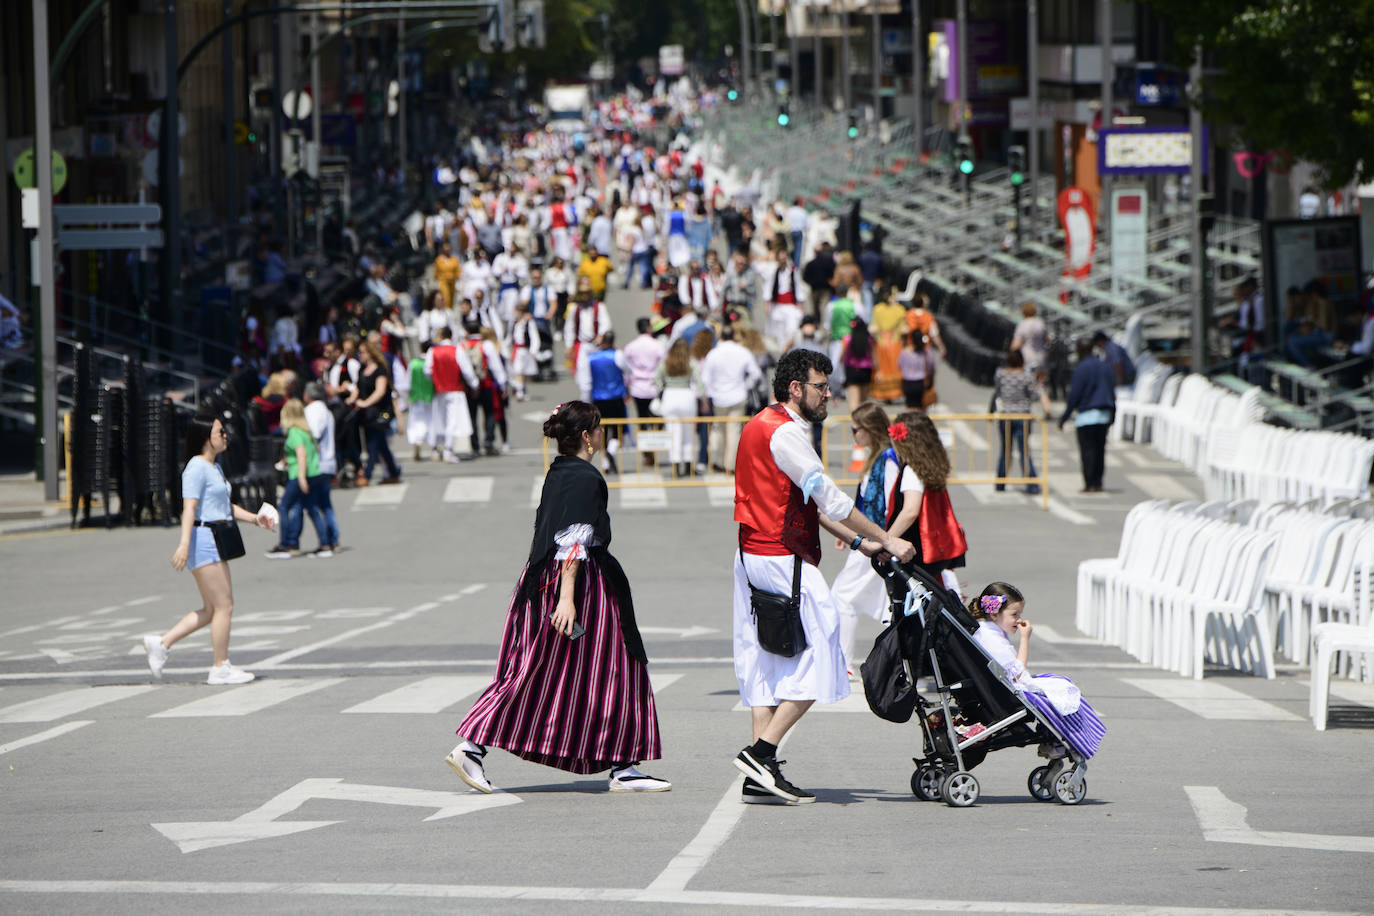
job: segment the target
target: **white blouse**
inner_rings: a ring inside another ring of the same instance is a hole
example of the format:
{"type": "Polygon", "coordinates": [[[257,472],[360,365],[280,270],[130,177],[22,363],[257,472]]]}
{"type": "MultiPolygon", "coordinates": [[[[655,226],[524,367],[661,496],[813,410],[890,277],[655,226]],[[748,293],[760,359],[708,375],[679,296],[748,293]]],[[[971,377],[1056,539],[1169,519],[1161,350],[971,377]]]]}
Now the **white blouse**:
{"type": "Polygon", "coordinates": [[[1060,715],[1071,715],[1078,710],[1081,700],[1081,693],[1072,682],[1065,678],[1054,676],[1032,677],[1020,662],[1009,637],[993,621],[981,620],[973,638],[986,653],[1004,669],[1013,687],[1018,693],[1031,692],[1044,696],[1060,715]]]}
{"type": "Polygon", "coordinates": [[[553,560],[558,563],[568,559],[586,560],[590,549],[602,544],[595,535],[593,525],[584,523],[577,523],[564,528],[555,534],[554,540],[558,547],[553,560]]]}

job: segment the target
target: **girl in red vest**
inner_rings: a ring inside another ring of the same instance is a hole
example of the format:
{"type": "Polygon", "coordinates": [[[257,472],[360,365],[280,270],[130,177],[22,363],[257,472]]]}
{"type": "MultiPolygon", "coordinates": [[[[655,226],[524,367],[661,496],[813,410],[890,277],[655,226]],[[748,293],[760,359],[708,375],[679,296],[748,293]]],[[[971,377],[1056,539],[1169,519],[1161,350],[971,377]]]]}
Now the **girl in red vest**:
{"type": "Polygon", "coordinates": [[[902,513],[906,499],[920,499],[920,508],[915,520],[901,536],[916,546],[915,563],[941,578],[948,589],[959,593],[959,583],[952,569],[964,567],[967,545],[963,529],[956,518],[948,497],[946,482],[951,470],[949,459],[934,424],[924,411],[909,410],[900,414],[889,429],[891,441],[903,468],[911,467],[920,483],[920,489],[896,489],[888,499],[889,524],[902,513]]]}

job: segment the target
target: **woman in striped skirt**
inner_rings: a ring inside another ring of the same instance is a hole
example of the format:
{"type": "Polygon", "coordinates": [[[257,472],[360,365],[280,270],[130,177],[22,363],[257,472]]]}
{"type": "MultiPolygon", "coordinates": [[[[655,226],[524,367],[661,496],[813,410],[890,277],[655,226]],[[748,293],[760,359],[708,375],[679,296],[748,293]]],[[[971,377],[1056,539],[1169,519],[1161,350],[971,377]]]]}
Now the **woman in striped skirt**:
{"type": "Polygon", "coordinates": [[[639,772],[637,763],[660,757],[660,737],[645,653],[635,621],[628,582],[620,565],[606,549],[611,539],[606,482],[590,460],[605,441],[598,410],[582,400],[557,406],[544,425],[544,435],[557,441],[559,454],[545,476],[530,555],[513,596],[499,654],[496,676],[457,729],[462,740],[445,761],[471,787],[486,794],[494,791],[483,770],[488,746],[499,747],[527,760],[584,775],[609,769],[610,792],[662,792],[671,789],[671,783],[639,772]]]}

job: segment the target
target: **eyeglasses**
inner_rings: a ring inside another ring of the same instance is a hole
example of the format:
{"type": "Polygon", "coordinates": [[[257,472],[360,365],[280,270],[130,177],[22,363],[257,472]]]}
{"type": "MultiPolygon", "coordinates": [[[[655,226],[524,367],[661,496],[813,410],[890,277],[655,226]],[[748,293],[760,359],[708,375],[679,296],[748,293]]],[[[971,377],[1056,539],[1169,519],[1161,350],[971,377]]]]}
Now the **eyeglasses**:
{"type": "Polygon", "coordinates": [[[851,426],[850,429],[851,434],[858,434],[862,429],[856,426],[851,426]]]}
{"type": "Polygon", "coordinates": [[[811,387],[820,392],[825,393],[829,391],[829,384],[828,380],[823,382],[802,382],[803,385],[811,387]]]}

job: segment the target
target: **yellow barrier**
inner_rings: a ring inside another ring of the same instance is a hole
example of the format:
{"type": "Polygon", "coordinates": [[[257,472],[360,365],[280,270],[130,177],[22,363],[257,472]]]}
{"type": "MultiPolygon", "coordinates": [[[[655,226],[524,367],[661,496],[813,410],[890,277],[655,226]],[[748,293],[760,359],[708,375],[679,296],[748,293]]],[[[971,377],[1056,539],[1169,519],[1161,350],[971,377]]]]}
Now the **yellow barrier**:
{"type": "MultiPolygon", "coordinates": [[[[950,485],[998,485],[1012,487],[1039,486],[1042,508],[1048,510],[1049,489],[1048,466],[1048,429],[1045,419],[1029,414],[964,413],[931,415],[951,460],[950,485]],[[1038,476],[998,476],[996,472],[998,453],[1002,451],[1008,471],[1013,467],[1012,441],[1009,435],[999,437],[999,425],[1023,420],[1031,425],[1024,439],[1029,444],[1037,427],[1040,434],[1038,476]]],[[[695,474],[699,444],[698,434],[693,431],[690,470],[685,476],[668,461],[670,426],[688,424],[706,426],[709,443],[712,425],[747,423],[749,416],[712,416],[691,418],[605,418],[602,422],[609,439],[611,430],[621,430],[622,445],[616,458],[620,474],[607,477],[609,489],[656,487],[732,486],[732,476],[719,473],[695,474]],[[628,442],[626,432],[634,439],[628,442]]],[[[848,473],[847,464],[852,445],[848,415],[829,416],[822,426],[820,452],[825,469],[840,486],[854,486],[859,480],[848,473]]],[[[542,439],[544,468],[551,464],[551,440],[542,439]]],[[[710,448],[713,457],[721,452],[718,448],[710,448]]]]}

